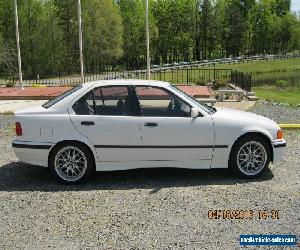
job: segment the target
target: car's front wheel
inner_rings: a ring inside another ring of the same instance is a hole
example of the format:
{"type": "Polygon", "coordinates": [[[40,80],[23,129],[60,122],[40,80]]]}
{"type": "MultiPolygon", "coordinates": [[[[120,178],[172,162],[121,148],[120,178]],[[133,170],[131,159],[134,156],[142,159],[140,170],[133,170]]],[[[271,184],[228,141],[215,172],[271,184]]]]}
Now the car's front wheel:
{"type": "Polygon", "coordinates": [[[51,173],[55,179],[63,183],[68,184],[74,184],[80,182],[88,177],[91,173],[93,169],[93,159],[92,154],[88,148],[80,143],[73,142],[71,143],[63,143],[59,145],[55,148],[51,154],[50,159],[49,165],[51,173]]]}
{"type": "Polygon", "coordinates": [[[268,166],[270,162],[270,157],[271,153],[270,148],[267,142],[263,138],[256,135],[250,135],[242,138],[236,143],[234,145],[231,152],[229,162],[229,166],[233,172],[241,177],[248,178],[252,178],[256,177],[262,173],[268,166]]]}

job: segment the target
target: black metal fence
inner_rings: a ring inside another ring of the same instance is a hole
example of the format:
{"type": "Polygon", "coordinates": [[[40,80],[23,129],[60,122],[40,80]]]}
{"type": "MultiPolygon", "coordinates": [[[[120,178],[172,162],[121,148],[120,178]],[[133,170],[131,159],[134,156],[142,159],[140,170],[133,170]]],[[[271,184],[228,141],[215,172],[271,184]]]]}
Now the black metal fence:
{"type": "Polygon", "coordinates": [[[231,74],[231,78],[230,82],[236,86],[246,91],[250,92],[251,90],[252,85],[252,81],[251,74],[239,72],[235,70],[233,70],[231,74]]]}
{"type": "MultiPolygon", "coordinates": [[[[205,85],[208,83],[212,83],[215,81],[222,81],[233,84],[247,91],[251,91],[251,75],[228,69],[204,68],[194,68],[174,68],[151,70],[151,79],[155,80],[166,81],[175,84],[192,84],[205,85]]],[[[43,79],[38,78],[36,79],[27,79],[23,80],[24,86],[44,85],[51,86],[73,86],[81,83],[81,77],[77,74],[59,74],[55,77],[50,77],[43,79]]],[[[85,82],[98,80],[119,79],[146,79],[146,70],[134,70],[132,71],[112,71],[89,74],[85,74],[85,82]]],[[[0,85],[5,86],[13,86],[18,84],[16,76],[0,76],[0,85]]]]}

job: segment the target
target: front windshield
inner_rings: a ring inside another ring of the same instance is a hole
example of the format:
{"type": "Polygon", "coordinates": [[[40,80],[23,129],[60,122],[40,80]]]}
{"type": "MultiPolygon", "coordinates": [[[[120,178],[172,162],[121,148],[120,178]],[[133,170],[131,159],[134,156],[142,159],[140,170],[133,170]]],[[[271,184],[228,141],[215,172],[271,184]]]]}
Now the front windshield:
{"type": "Polygon", "coordinates": [[[191,96],[181,90],[175,86],[173,85],[171,85],[169,86],[179,92],[192,102],[203,110],[209,114],[214,114],[217,110],[215,108],[208,105],[204,103],[202,103],[197,100],[191,96]]]}

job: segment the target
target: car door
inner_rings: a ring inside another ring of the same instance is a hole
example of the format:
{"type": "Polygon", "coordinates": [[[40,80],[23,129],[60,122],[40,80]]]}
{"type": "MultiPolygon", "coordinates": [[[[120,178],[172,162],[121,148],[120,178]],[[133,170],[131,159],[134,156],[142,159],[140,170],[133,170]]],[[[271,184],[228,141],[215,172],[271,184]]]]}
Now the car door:
{"type": "Polygon", "coordinates": [[[130,89],[130,86],[123,85],[121,86],[106,86],[95,88],[77,101],[73,106],[74,113],[70,112],[71,119],[76,128],[92,142],[96,150],[100,163],[106,163],[119,162],[125,164],[135,159],[136,155],[134,146],[141,146],[141,136],[138,116],[134,113],[134,109],[132,105],[132,97],[130,89]]]}
{"type": "Polygon", "coordinates": [[[214,142],[213,129],[213,122],[210,116],[205,116],[194,118],[191,117],[191,106],[186,102],[168,90],[163,88],[150,86],[135,86],[135,91],[140,105],[141,113],[140,121],[142,137],[142,147],[145,153],[142,154],[144,161],[161,161],[161,166],[177,166],[195,168],[209,168],[212,160],[214,142]]]}

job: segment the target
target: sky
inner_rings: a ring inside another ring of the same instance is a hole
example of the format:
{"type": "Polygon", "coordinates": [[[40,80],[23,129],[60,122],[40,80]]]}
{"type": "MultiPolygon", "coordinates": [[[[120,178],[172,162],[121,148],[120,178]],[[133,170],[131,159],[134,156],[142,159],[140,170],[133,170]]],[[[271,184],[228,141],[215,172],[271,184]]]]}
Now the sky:
{"type": "Polygon", "coordinates": [[[293,12],[296,11],[300,11],[300,0],[291,0],[292,4],[291,9],[293,12]]]}

